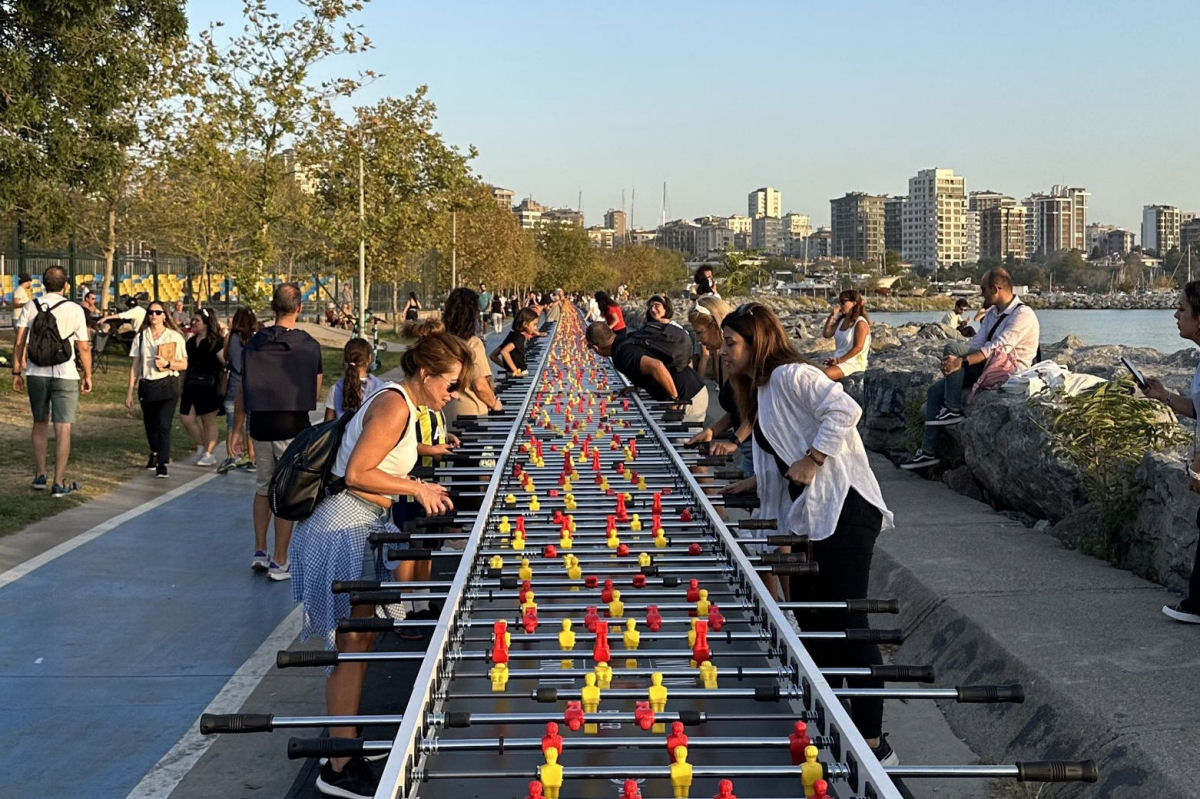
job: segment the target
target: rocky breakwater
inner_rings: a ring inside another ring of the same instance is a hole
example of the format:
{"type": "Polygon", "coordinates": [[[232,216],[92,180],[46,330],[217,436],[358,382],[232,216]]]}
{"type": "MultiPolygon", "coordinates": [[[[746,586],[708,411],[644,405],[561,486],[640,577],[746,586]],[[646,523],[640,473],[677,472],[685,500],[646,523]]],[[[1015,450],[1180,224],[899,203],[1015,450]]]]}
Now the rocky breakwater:
{"type": "MultiPolygon", "coordinates": [[[[1098,550],[1098,507],[1085,496],[1076,468],[1053,454],[1041,409],[1023,396],[995,391],[978,392],[963,423],[941,429],[941,465],[925,472],[961,493],[986,502],[1060,538],[1064,543],[1092,552],[1098,550]]],[[[940,376],[938,366],[943,346],[958,334],[937,324],[897,326],[873,325],[871,364],[866,372],[845,379],[844,386],[865,410],[859,428],[867,447],[899,463],[918,447],[923,424],[925,389],[940,376]]],[[[1185,587],[1195,549],[1197,508],[1200,498],[1188,491],[1182,460],[1188,453],[1183,450],[1145,455],[1135,477],[1144,488],[1135,520],[1124,528],[1113,550],[1118,553],[1116,565],[1179,591],[1185,587]]],[[[1112,379],[1122,369],[1119,358],[1124,354],[1174,391],[1187,394],[1200,354],[1194,347],[1167,355],[1149,349],[1102,345],[1090,346],[1073,336],[1043,347],[1043,359],[1053,359],[1073,371],[1112,379]]],[[[821,318],[803,314],[786,319],[802,351],[816,363],[824,360],[832,349],[832,342],[819,337],[821,318]]]]}

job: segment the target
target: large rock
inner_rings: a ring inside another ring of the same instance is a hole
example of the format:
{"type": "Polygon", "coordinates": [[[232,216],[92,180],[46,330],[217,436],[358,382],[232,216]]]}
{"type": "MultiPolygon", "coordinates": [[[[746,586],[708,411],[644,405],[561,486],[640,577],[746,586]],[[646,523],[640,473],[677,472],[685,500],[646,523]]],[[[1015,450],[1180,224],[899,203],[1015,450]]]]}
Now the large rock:
{"type": "Polygon", "coordinates": [[[1190,491],[1182,458],[1187,454],[1183,450],[1171,453],[1152,453],[1144,457],[1135,474],[1137,480],[1146,487],[1136,519],[1128,530],[1128,539],[1122,542],[1128,548],[1123,562],[1118,564],[1141,576],[1185,593],[1197,545],[1197,510],[1200,505],[1200,496],[1190,491]]]}

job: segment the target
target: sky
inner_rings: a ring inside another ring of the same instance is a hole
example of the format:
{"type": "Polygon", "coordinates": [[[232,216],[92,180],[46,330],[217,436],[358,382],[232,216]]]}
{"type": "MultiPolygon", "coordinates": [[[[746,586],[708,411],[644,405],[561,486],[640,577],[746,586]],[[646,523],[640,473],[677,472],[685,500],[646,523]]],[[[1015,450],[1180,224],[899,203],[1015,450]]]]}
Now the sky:
{"type": "MultiPolygon", "coordinates": [[[[943,166],[965,176],[967,191],[991,189],[1020,198],[1061,183],[1090,191],[1088,219],[1139,231],[1142,205],[1160,203],[1200,212],[1200,164],[1195,145],[1200,126],[1197,44],[1200,2],[1043,0],[931,2],[766,2],[667,1],[452,2],[373,0],[353,19],[373,42],[372,50],[323,63],[323,74],[381,73],[344,108],[405,95],[424,83],[438,108],[438,128],[449,143],[480,151],[472,166],[482,179],[548,205],[578,207],[580,194],[587,225],[600,224],[606,209],[625,207],[635,227],[653,227],[661,220],[665,181],[667,218],[746,213],[746,194],[766,184],[781,189],[784,211],[808,214],[814,224],[829,224],[829,200],[850,191],[903,195],[917,170],[943,166]]],[[[187,0],[193,32],[218,19],[235,29],[241,17],[241,0],[187,0]]],[[[268,0],[272,10],[293,19],[299,7],[295,0],[268,0]]]]}

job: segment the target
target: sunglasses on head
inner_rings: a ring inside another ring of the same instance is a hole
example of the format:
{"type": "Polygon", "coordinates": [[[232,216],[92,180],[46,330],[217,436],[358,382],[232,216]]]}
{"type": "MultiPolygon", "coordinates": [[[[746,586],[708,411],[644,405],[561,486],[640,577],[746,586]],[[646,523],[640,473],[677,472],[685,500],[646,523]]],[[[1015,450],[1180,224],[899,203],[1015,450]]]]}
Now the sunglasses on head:
{"type": "Polygon", "coordinates": [[[736,308],[730,315],[739,317],[744,316],[753,316],[753,313],[756,307],[758,307],[756,303],[743,303],[736,308]]]}

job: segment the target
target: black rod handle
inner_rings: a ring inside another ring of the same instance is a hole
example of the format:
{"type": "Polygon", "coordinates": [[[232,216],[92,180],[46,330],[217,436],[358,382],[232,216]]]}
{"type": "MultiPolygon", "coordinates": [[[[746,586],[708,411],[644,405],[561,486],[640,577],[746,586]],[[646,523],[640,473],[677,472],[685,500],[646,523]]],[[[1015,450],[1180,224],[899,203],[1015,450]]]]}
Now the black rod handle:
{"type": "Polygon", "coordinates": [[[339,653],[330,651],[312,650],[281,650],[277,653],[276,664],[278,668],[301,667],[317,667],[336,666],[339,662],[339,653]]]}
{"type": "Polygon", "coordinates": [[[955,687],[958,695],[957,701],[961,703],[1023,703],[1025,698],[1023,687],[1018,684],[1003,685],[965,686],[955,687]]]}
{"type": "Polygon", "coordinates": [[[847,610],[851,612],[860,613],[886,613],[895,614],[899,613],[899,602],[895,599],[880,600],[878,599],[852,599],[847,601],[847,610]]]}
{"type": "Polygon", "coordinates": [[[1092,759],[1082,761],[1035,761],[1017,762],[1018,776],[1019,781],[1064,782],[1073,781],[1094,782],[1098,780],[1099,772],[1096,764],[1092,759]]]}
{"type": "Polygon", "coordinates": [[[202,735],[221,733],[246,733],[269,732],[274,729],[274,714],[217,714],[205,713],[201,716],[199,728],[202,735]]]}
{"type": "Polygon", "coordinates": [[[897,629],[886,629],[858,628],[856,629],[847,629],[845,632],[847,641],[854,641],[874,643],[901,644],[904,640],[903,630],[897,629]]]}
{"type": "Polygon", "coordinates": [[[879,680],[899,682],[913,682],[932,683],[935,679],[935,674],[933,668],[929,666],[891,665],[878,665],[870,667],[872,677],[879,680]]]}

